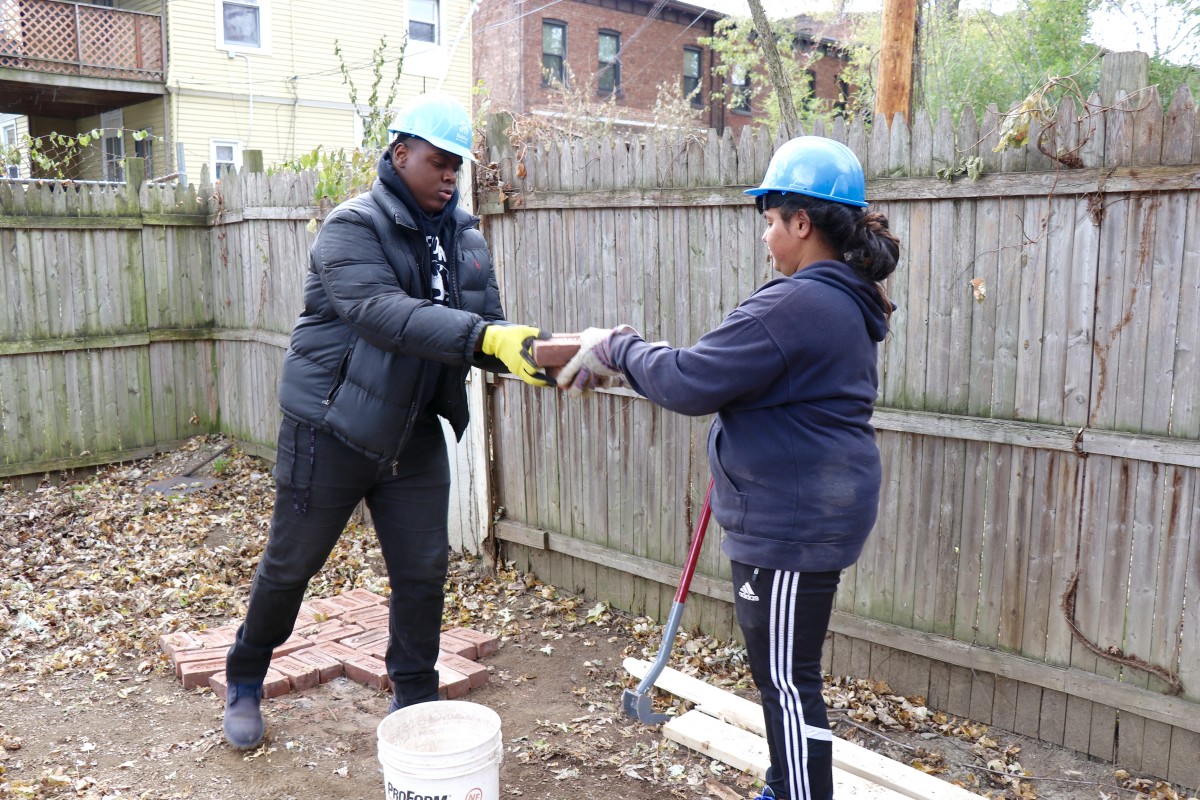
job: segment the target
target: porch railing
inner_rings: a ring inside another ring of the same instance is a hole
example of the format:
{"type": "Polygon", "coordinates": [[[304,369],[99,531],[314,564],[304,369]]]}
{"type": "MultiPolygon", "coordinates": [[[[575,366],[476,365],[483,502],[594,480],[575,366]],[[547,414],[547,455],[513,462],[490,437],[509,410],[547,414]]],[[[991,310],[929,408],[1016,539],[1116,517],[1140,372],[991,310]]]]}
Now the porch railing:
{"type": "Polygon", "coordinates": [[[162,16],[58,0],[0,0],[0,66],[54,74],[160,82],[164,80],[165,56],[162,16]]]}

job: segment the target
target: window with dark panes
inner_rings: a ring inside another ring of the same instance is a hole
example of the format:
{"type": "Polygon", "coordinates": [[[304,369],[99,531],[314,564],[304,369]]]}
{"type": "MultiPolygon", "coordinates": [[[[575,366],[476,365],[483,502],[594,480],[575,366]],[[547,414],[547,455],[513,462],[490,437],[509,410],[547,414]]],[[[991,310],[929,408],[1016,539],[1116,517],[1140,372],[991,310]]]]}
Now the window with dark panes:
{"type": "Polygon", "coordinates": [[[258,0],[239,0],[235,2],[222,2],[222,20],[223,42],[228,45],[237,45],[253,47],[261,47],[261,11],[258,0]]]}
{"type": "Polygon", "coordinates": [[[409,40],[438,44],[439,0],[409,0],[409,40]]]}
{"type": "Polygon", "coordinates": [[[118,182],[124,180],[124,150],[123,137],[120,131],[106,132],[103,140],[104,146],[104,176],[106,181],[118,182]]]}
{"type": "Polygon", "coordinates": [[[542,27],[542,57],[543,83],[564,82],[564,71],[566,40],[566,23],[544,20],[542,27]]]}
{"type": "Polygon", "coordinates": [[[683,57],[683,93],[693,106],[703,106],[703,101],[700,90],[701,58],[701,49],[693,47],[685,47],[683,57]]]}
{"type": "Polygon", "coordinates": [[[734,65],[730,71],[731,95],[730,107],[736,112],[745,113],[751,113],[751,89],[749,76],[746,67],[742,65],[734,65]]]}
{"type": "Polygon", "coordinates": [[[620,64],[619,60],[620,44],[620,34],[612,31],[600,31],[598,42],[598,88],[601,93],[611,94],[620,90],[620,64]]]}
{"type": "Polygon", "coordinates": [[[155,177],[154,158],[154,140],[151,131],[147,129],[148,134],[145,138],[134,141],[135,156],[144,160],[145,172],[146,178],[155,177]]]}

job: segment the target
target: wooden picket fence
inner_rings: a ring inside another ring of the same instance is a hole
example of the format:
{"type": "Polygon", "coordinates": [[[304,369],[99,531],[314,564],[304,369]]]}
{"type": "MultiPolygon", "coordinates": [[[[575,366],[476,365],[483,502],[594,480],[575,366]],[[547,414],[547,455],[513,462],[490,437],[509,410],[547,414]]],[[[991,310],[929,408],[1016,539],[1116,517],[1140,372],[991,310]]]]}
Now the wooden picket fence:
{"type": "MultiPolygon", "coordinates": [[[[138,459],[176,446],[193,435],[221,432],[234,437],[245,450],[272,460],[279,421],[277,384],[292,325],[303,306],[303,285],[316,219],[324,213],[312,203],[316,174],[244,172],[213,185],[204,173],[199,188],[144,184],[141,159],[128,159],[126,185],[0,183],[0,425],[0,478],[66,472],[88,466],[138,459]]],[[[452,541],[456,547],[478,550],[487,519],[481,434],[476,433],[451,449],[456,488],[451,507],[452,541]]],[[[482,417],[482,391],[473,392],[474,414],[482,417]]],[[[261,154],[247,153],[248,162],[261,161],[261,154]]]]}
{"type": "MultiPolygon", "coordinates": [[[[1045,146],[996,151],[1000,116],[939,118],[817,130],[850,144],[867,167],[869,195],[904,241],[904,260],[887,288],[899,307],[880,355],[881,394],[875,419],[886,473],[879,523],[859,564],[844,574],[825,664],[834,673],[877,677],[948,712],[1054,742],[1192,787],[1200,787],[1200,172],[1200,126],[1190,94],[1176,95],[1165,117],[1154,92],[1140,92],[1114,107],[1062,105],[1045,146]],[[974,157],[983,177],[954,175],[974,157]]],[[[221,431],[270,456],[278,420],[275,385],[306,269],[313,176],[244,174],[193,189],[144,185],[132,159],[127,187],[0,186],[0,478],[137,458],[198,433],[221,431]]],[[[689,345],[770,276],[758,220],[742,189],[758,182],[778,141],[748,132],[736,141],[710,133],[673,141],[638,138],[511,147],[492,136],[499,170],[480,202],[510,318],[563,332],[628,321],[651,338],[689,345]]],[[[557,585],[664,619],[708,479],[704,445],[708,423],[664,412],[622,388],[579,402],[502,377],[491,386],[485,426],[477,425],[457,457],[459,531],[492,527],[505,555],[557,585]],[[495,487],[485,492],[489,451],[495,487]]],[[[721,636],[735,636],[728,572],[713,529],[703,552],[685,622],[721,636]]]]}
{"type": "MultiPolygon", "coordinates": [[[[879,523],[860,562],[843,575],[825,661],[833,673],[876,677],[945,711],[1059,744],[1189,786],[1200,786],[1200,178],[1200,128],[1191,94],[1179,92],[1165,115],[1153,90],[1131,94],[1107,109],[1095,96],[1083,107],[1067,99],[1050,125],[1034,125],[1029,145],[997,152],[1002,116],[916,116],[912,123],[816,127],[856,151],[868,172],[868,195],[903,240],[903,261],[887,287],[898,308],[880,355],[881,390],[875,419],[885,472],[879,523]],[[970,159],[979,180],[961,175],[970,159]]],[[[759,222],[744,188],[759,181],[779,140],[747,131],[737,140],[711,132],[681,141],[636,138],[520,146],[493,137],[498,176],[481,206],[511,318],[561,332],[630,322],[648,338],[689,346],[770,276],[759,222]]],[[[662,620],[666,618],[708,477],[704,443],[710,419],[689,419],[659,409],[626,389],[606,390],[582,402],[501,379],[493,396],[497,525],[505,556],[556,584],[662,620]]],[[[705,544],[685,623],[722,636],[735,636],[728,568],[713,530],[705,544]]]]}

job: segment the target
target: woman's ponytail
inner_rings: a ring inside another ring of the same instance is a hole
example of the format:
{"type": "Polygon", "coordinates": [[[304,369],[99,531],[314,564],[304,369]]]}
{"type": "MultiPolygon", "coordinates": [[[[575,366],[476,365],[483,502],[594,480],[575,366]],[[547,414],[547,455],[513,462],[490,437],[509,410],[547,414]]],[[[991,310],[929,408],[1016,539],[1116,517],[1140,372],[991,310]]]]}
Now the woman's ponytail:
{"type": "Polygon", "coordinates": [[[898,238],[890,231],[889,222],[886,216],[879,211],[861,213],[855,224],[853,232],[845,244],[845,260],[869,280],[882,283],[896,268],[899,256],[900,243],[898,238]]]}

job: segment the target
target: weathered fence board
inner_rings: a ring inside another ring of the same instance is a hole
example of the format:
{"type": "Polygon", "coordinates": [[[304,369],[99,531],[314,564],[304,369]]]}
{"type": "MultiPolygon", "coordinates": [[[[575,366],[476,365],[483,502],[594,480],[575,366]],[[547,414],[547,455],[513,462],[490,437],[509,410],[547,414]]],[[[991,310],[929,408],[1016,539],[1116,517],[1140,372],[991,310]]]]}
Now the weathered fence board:
{"type": "MultiPolygon", "coordinates": [[[[1200,672],[1196,514],[1200,465],[1200,380],[1196,376],[1200,340],[1200,173],[1194,159],[1195,107],[1185,94],[1175,99],[1165,121],[1146,110],[1064,104],[1047,134],[1048,148],[997,152],[1001,114],[917,117],[912,126],[843,124],[832,129],[858,152],[868,174],[868,193],[904,242],[904,261],[886,287],[897,308],[880,352],[877,439],[884,460],[880,518],[862,559],[843,575],[826,664],[838,672],[867,672],[928,696],[940,707],[1186,782],[1197,780],[1183,755],[1200,734],[1200,672]],[[933,177],[968,157],[979,156],[986,174],[978,183],[933,177]],[[1140,659],[1179,675],[1183,698],[1170,698],[1170,686],[1131,660],[1140,659]],[[1084,168],[1071,170],[1046,153],[1077,153],[1084,168]],[[1130,656],[1124,662],[1095,653],[1116,647],[1130,656]],[[1156,697],[1179,703],[1152,713],[1156,697]]],[[[627,139],[623,147],[531,144],[523,153],[496,151],[505,169],[527,168],[507,203],[485,218],[486,233],[507,265],[501,289],[558,331],[630,321],[647,337],[690,346],[769,276],[755,212],[740,190],[758,181],[777,142],[769,135],[744,132],[739,138],[627,139]]],[[[512,402],[493,414],[499,463],[521,465],[496,487],[507,520],[549,531],[541,549],[500,526],[506,554],[579,588],[597,568],[587,593],[662,619],[673,587],[649,565],[681,565],[690,533],[679,517],[694,515],[706,480],[704,444],[708,420],[679,417],[616,389],[583,400],[548,403],[503,379],[497,393],[512,402]],[[613,551],[644,561],[621,577],[613,551]],[[597,535],[590,516],[607,526],[607,538],[597,535]],[[554,481],[528,472],[549,469],[554,481]]],[[[719,586],[729,572],[713,541],[708,542],[697,575],[719,586]]],[[[701,624],[734,627],[716,610],[729,588],[702,593],[701,624]]]]}

